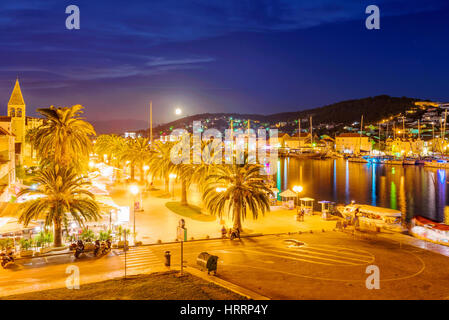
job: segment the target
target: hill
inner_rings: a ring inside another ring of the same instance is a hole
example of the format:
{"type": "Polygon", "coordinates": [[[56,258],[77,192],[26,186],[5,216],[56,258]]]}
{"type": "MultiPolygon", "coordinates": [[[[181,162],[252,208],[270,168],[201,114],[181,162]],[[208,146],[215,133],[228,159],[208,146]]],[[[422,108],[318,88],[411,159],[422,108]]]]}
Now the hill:
{"type": "MultiPolygon", "coordinates": [[[[296,119],[301,119],[305,126],[308,126],[308,119],[313,116],[313,126],[320,128],[325,127],[336,128],[351,124],[359,121],[363,114],[365,124],[375,124],[383,119],[400,114],[405,114],[406,110],[414,107],[414,102],[421,99],[402,97],[391,97],[387,95],[379,95],[381,96],[370,97],[359,99],[348,100],[316,108],[294,112],[284,112],[267,115],[255,114],[217,113],[213,114],[209,113],[198,114],[182,118],[175,121],[158,126],[153,129],[155,137],[162,133],[168,134],[172,129],[181,128],[191,129],[193,121],[201,121],[205,127],[215,128],[221,131],[229,127],[229,120],[234,118],[234,125],[244,127],[248,118],[253,124],[258,122],[258,126],[271,127],[281,124],[281,131],[288,132],[295,130],[297,127],[296,119]]],[[[144,129],[138,132],[144,134],[144,129]]]]}

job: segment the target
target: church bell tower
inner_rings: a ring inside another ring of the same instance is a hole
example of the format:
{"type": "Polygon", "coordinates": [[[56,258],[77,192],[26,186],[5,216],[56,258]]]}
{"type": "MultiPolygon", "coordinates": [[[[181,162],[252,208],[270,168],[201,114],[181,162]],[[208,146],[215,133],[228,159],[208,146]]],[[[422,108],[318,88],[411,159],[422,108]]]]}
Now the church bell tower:
{"type": "Polygon", "coordinates": [[[20,87],[19,80],[17,79],[8,104],[7,109],[8,115],[11,119],[11,132],[15,135],[16,149],[22,150],[23,145],[25,142],[25,138],[26,130],[25,126],[26,112],[26,106],[22,94],[20,87]]]}

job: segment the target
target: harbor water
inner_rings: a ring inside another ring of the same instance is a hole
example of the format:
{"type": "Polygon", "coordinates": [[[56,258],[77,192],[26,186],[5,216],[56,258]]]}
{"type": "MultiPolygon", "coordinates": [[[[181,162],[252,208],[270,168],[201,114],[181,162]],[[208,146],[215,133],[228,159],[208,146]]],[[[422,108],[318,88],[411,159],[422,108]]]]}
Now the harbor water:
{"type": "Polygon", "coordinates": [[[304,190],[300,193],[300,197],[311,197],[315,199],[315,206],[318,211],[318,200],[330,200],[340,204],[348,204],[353,200],[358,203],[384,207],[400,210],[406,219],[410,220],[414,215],[420,215],[441,222],[445,221],[445,209],[449,202],[447,183],[448,170],[425,167],[421,165],[411,165],[405,166],[368,163],[355,163],[342,159],[317,160],[290,158],[279,158],[277,165],[278,169],[275,178],[276,187],[281,191],[289,188],[291,191],[296,184],[302,186],[304,190]]]}

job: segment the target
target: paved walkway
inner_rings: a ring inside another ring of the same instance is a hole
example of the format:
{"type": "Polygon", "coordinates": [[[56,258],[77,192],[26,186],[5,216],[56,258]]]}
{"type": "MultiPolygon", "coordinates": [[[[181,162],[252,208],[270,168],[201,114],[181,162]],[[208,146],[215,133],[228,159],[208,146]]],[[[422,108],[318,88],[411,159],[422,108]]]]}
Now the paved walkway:
{"type": "MultiPolygon", "coordinates": [[[[192,238],[197,239],[216,238],[221,237],[221,224],[218,218],[211,222],[198,221],[191,218],[181,216],[168,209],[165,204],[171,201],[179,201],[179,196],[175,199],[164,197],[164,192],[162,190],[143,193],[142,199],[144,212],[136,212],[136,224],[137,240],[146,243],[155,243],[159,240],[166,242],[171,242],[176,240],[176,229],[181,218],[185,220],[188,233],[188,240],[192,238]]],[[[295,220],[296,210],[287,210],[281,207],[271,207],[271,211],[255,220],[248,216],[243,222],[243,227],[245,232],[250,234],[257,233],[269,234],[276,233],[298,232],[299,231],[307,232],[311,230],[316,231],[320,231],[324,230],[329,231],[335,228],[336,221],[324,221],[319,215],[305,216],[304,221],[299,222],[295,220]]],[[[125,186],[109,188],[111,196],[118,205],[123,206],[129,206],[131,203],[131,196],[127,191],[125,186]]],[[[201,207],[200,195],[192,189],[189,193],[189,203],[201,207]]],[[[232,220],[224,216],[225,225],[227,229],[232,226],[232,220]]],[[[131,213],[129,227],[132,231],[133,225],[133,218],[131,213]]],[[[175,195],[179,195],[180,191],[175,188],[175,195]]]]}
{"type": "MultiPolygon", "coordinates": [[[[218,217],[215,221],[209,222],[198,221],[178,215],[167,208],[165,204],[170,201],[179,201],[180,190],[178,185],[175,189],[176,199],[161,197],[163,193],[162,183],[156,184],[162,190],[154,192],[145,193],[142,199],[144,211],[136,213],[136,223],[137,239],[146,243],[154,243],[160,240],[164,242],[173,242],[176,238],[176,228],[181,217],[185,220],[188,231],[188,238],[200,239],[221,237],[221,227],[218,217]]],[[[281,207],[271,207],[271,211],[255,220],[250,217],[243,221],[243,227],[248,234],[254,233],[271,234],[303,231],[307,232],[311,231],[315,232],[328,231],[335,229],[336,221],[324,221],[319,215],[307,216],[301,223],[295,220],[296,210],[288,210],[281,207]]],[[[381,233],[379,236],[444,255],[449,257],[449,247],[421,240],[407,235],[396,233],[381,233]]],[[[123,206],[130,204],[130,196],[123,187],[110,189],[111,195],[116,203],[123,206]]],[[[192,188],[189,193],[189,203],[202,207],[200,194],[192,188]]],[[[224,218],[226,228],[232,227],[232,220],[224,218]]]]}

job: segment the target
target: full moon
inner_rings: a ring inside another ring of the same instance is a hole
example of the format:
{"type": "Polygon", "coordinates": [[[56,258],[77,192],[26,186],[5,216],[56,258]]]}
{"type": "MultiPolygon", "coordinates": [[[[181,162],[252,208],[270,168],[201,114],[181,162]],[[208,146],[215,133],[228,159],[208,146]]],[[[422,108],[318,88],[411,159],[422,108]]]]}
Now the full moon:
{"type": "Polygon", "coordinates": [[[179,115],[183,112],[182,111],[180,108],[176,108],[175,110],[175,114],[178,115],[179,115]]]}

